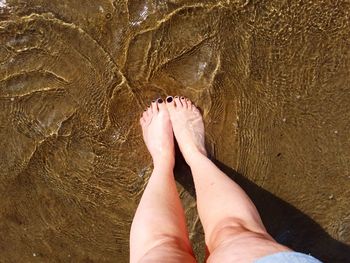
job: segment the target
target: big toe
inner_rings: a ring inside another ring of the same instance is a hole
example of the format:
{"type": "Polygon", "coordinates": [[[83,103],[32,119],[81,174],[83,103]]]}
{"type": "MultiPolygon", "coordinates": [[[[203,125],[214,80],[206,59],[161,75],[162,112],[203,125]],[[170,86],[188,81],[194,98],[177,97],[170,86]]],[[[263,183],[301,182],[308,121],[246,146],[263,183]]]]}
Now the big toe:
{"type": "Polygon", "coordinates": [[[166,105],[168,109],[169,110],[173,110],[175,108],[175,104],[174,99],[172,96],[168,96],[166,99],[166,105]]]}

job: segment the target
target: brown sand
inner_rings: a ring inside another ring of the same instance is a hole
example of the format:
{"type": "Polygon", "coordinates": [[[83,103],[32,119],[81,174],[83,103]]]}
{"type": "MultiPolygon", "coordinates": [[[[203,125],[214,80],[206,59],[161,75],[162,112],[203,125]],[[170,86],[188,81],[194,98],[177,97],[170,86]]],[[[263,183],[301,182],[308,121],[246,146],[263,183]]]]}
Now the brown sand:
{"type": "MultiPolygon", "coordinates": [[[[255,201],[269,230],[277,240],[299,251],[310,253],[328,262],[346,262],[350,253],[350,136],[350,3],[346,1],[302,1],[196,0],[141,1],[25,0],[0,0],[0,7],[0,225],[0,262],[128,262],[128,234],[133,215],[151,170],[151,162],[142,140],[138,120],[139,114],[151,99],[161,96],[181,94],[192,98],[204,112],[209,150],[224,171],[241,183],[255,201]]],[[[191,238],[199,258],[203,258],[203,235],[195,206],[194,190],[187,168],[180,162],[176,175],[186,212],[191,238]]]]}

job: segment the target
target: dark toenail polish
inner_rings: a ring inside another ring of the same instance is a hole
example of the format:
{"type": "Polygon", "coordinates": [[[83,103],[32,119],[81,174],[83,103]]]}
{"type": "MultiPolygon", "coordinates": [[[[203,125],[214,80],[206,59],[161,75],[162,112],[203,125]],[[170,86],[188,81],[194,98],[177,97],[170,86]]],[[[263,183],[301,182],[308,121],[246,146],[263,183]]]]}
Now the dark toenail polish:
{"type": "Polygon", "coordinates": [[[160,97],[158,100],[159,105],[160,104],[164,102],[163,101],[160,97]]]}
{"type": "Polygon", "coordinates": [[[157,100],[152,100],[152,103],[155,103],[156,101],[157,100]]]}
{"type": "Polygon", "coordinates": [[[168,98],[167,96],[167,102],[170,103],[173,101],[173,97],[169,96],[168,98]]]}
{"type": "Polygon", "coordinates": [[[181,99],[184,99],[184,97],[181,97],[181,99]]]}

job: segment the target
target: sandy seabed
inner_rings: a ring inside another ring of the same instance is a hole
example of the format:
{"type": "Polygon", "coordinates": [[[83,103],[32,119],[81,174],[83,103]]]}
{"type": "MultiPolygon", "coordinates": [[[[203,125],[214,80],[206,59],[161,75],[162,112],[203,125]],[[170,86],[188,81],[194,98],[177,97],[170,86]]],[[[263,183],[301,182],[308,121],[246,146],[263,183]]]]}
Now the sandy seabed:
{"type": "MultiPolygon", "coordinates": [[[[0,246],[0,262],[128,262],[128,236],[132,218],[152,168],[151,160],[143,143],[138,122],[139,115],[152,99],[162,96],[182,94],[191,98],[204,112],[208,150],[221,168],[241,184],[255,202],[269,231],[280,242],[298,251],[309,253],[326,262],[347,262],[350,254],[350,136],[350,3],[346,1],[230,1],[194,1],[186,0],[150,1],[16,0],[0,0],[0,246]]],[[[191,240],[198,258],[203,259],[203,233],[196,211],[194,189],[187,166],[180,159],[175,170],[178,188],[185,208],[191,240]]]]}

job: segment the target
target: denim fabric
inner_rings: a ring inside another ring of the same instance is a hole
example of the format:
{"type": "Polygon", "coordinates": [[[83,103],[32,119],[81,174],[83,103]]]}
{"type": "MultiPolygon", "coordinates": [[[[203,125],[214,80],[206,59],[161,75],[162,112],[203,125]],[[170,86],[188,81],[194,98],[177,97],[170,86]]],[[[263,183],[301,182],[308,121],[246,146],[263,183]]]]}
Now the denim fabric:
{"type": "Polygon", "coordinates": [[[321,261],[311,256],[302,253],[294,252],[280,252],[270,255],[266,256],[255,261],[254,263],[321,263],[321,261]]]}

